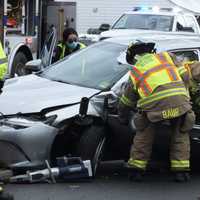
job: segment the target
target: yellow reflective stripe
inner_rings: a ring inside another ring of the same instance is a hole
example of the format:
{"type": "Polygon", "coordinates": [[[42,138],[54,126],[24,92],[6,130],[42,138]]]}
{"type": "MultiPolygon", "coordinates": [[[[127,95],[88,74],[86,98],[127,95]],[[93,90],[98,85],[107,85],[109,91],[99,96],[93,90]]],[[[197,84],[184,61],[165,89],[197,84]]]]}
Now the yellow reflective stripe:
{"type": "Polygon", "coordinates": [[[65,56],[64,57],[65,51],[66,46],[61,43],[57,45],[57,46],[61,48],[61,52],[60,57],[59,59],[63,59],[65,56]]]}
{"type": "Polygon", "coordinates": [[[171,167],[174,168],[189,168],[190,166],[190,161],[188,160],[171,160],[171,167]]]}
{"type": "Polygon", "coordinates": [[[82,43],[78,43],[80,44],[80,49],[82,49],[86,47],[86,45],[82,43]]]}
{"type": "Polygon", "coordinates": [[[155,101],[160,100],[167,97],[178,95],[183,95],[188,96],[188,94],[185,88],[185,87],[181,88],[178,88],[165,90],[160,92],[154,93],[147,97],[139,100],[137,106],[140,107],[144,106],[144,105],[155,101]]]}
{"type": "Polygon", "coordinates": [[[189,74],[189,78],[192,79],[192,75],[191,70],[189,64],[191,63],[186,63],[185,62],[184,67],[188,73],[189,74]]]}
{"type": "Polygon", "coordinates": [[[187,73],[187,71],[184,66],[180,67],[178,69],[179,74],[181,75],[185,73],[186,71],[187,73]]]}
{"type": "Polygon", "coordinates": [[[0,58],[5,58],[6,57],[5,53],[1,44],[1,41],[0,44],[0,58]]]}
{"type": "Polygon", "coordinates": [[[123,104],[131,107],[132,105],[133,107],[133,105],[132,101],[128,99],[125,95],[122,95],[122,98],[121,96],[120,100],[123,104]]]}
{"type": "Polygon", "coordinates": [[[0,67],[0,79],[1,81],[4,77],[7,71],[7,63],[3,64],[1,64],[0,67]]]}
{"type": "Polygon", "coordinates": [[[128,160],[128,164],[131,166],[136,167],[141,169],[145,169],[147,165],[147,161],[141,160],[135,160],[131,158],[128,160]]]}
{"type": "Polygon", "coordinates": [[[170,62],[170,64],[174,65],[174,63],[171,57],[168,52],[163,52],[163,54],[168,62],[170,62]]]}

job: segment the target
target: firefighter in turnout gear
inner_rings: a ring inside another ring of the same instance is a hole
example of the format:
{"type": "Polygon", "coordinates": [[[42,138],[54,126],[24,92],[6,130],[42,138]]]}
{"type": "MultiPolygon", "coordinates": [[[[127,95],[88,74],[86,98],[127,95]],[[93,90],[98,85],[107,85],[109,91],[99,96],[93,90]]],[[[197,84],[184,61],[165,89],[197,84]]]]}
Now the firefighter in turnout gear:
{"type": "Polygon", "coordinates": [[[3,48],[1,44],[1,41],[0,43],[0,92],[1,94],[4,83],[4,77],[7,71],[7,64],[8,66],[7,58],[4,52],[3,48]]]}
{"type": "Polygon", "coordinates": [[[53,62],[55,62],[59,60],[64,58],[64,57],[69,55],[74,52],[80,49],[82,49],[86,47],[83,43],[79,42],[78,41],[78,33],[72,28],[66,28],[63,33],[63,41],[59,42],[55,51],[55,55],[53,57],[53,62]]]}
{"type": "Polygon", "coordinates": [[[150,158],[152,149],[152,145],[154,138],[154,133],[158,124],[163,121],[167,121],[170,125],[171,131],[170,155],[171,169],[174,172],[176,181],[185,181],[189,180],[190,161],[190,145],[189,132],[192,128],[195,122],[195,116],[190,101],[189,93],[187,89],[187,81],[192,78],[192,74],[187,64],[183,66],[176,66],[172,56],[168,52],[156,53],[155,54],[154,43],[149,43],[137,42],[128,46],[126,57],[127,62],[130,64],[130,74],[128,83],[123,94],[120,99],[119,106],[119,119],[123,124],[127,124],[130,110],[137,107],[138,111],[135,116],[134,121],[136,128],[136,133],[130,153],[130,158],[128,162],[128,166],[134,169],[131,177],[137,181],[141,180],[147,167],[148,162],[150,158]],[[188,76],[185,80],[183,76],[188,76]]]}

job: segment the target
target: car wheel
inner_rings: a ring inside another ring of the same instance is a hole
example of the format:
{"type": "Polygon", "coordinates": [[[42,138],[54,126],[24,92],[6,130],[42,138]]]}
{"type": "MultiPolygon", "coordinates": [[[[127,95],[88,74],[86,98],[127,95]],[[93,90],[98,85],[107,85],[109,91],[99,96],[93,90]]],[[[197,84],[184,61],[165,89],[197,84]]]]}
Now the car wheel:
{"type": "Polygon", "coordinates": [[[11,76],[14,77],[16,73],[18,76],[27,75],[25,74],[30,74],[30,72],[29,71],[25,69],[25,65],[28,61],[28,59],[24,53],[20,52],[18,52],[15,56],[13,61],[11,73],[11,76]]]}
{"type": "Polygon", "coordinates": [[[91,160],[92,167],[93,171],[93,176],[95,176],[98,165],[103,155],[103,151],[104,153],[106,139],[105,134],[105,128],[100,126],[93,126],[91,127],[85,131],[84,132],[81,137],[80,140],[78,148],[79,150],[78,149],[79,154],[83,160],[91,160]]]}

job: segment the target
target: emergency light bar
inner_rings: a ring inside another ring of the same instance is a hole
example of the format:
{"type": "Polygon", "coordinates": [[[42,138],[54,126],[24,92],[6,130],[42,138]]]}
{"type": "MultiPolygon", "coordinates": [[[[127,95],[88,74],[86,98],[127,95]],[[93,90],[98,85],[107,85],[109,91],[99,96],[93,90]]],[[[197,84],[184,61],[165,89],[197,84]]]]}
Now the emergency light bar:
{"type": "Polygon", "coordinates": [[[156,6],[150,7],[146,6],[142,6],[140,7],[133,7],[133,10],[131,11],[145,11],[143,12],[148,11],[152,11],[157,12],[161,11],[172,12],[172,11],[177,12],[181,11],[181,9],[177,7],[173,8],[164,8],[156,6]]]}

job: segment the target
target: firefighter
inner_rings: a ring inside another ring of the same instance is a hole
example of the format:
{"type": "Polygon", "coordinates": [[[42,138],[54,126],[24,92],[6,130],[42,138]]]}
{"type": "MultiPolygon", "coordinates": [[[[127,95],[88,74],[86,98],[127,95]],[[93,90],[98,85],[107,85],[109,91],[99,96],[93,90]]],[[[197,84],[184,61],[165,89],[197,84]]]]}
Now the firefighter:
{"type": "Polygon", "coordinates": [[[1,44],[1,41],[0,44],[0,92],[1,94],[4,83],[4,77],[7,71],[7,65],[8,65],[7,61],[7,57],[6,57],[5,53],[1,44]]]}
{"type": "Polygon", "coordinates": [[[155,54],[154,43],[149,43],[137,42],[128,46],[126,57],[127,62],[131,64],[129,80],[119,103],[119,119],[121,123],[128,124],[128,117],[131,109],[137,107],[138,112],[136,114],[134,120],[136,128],[136,133],[130,153],[130,158],[128,161],[128,165],[132,170],[133,168],[132,177],[136,182],[142,180],[150,158],[152,149],[152,145],[154,138],[154,133],[157,126],[162,122],[166,121],[169,123],[171,130],[170,159],[171,165],[171,169],[174,173],[175,181],[181,182],[190,180],[190,176],[189,172],[190,168],[190,147],[189,132],[192,128],[195,122],[195,116],[191,106],[189,94],[183,81],[180,74],[181,69],[177,68],[171,56],[166,52],[155,54]]]}
{"type": "Polygon", "coordinates": [[[63,57],[67,56],[72,53],[80,49],[85,48],[85,45],[83,43],[79,42],[78,41],[78,33],[72,28],[66,28],[63,33],[63,39],[62,41],[58,43],[57,47],[54,53],[53,62],[55,62],[59,60],[65,58],[63,57]]]}

